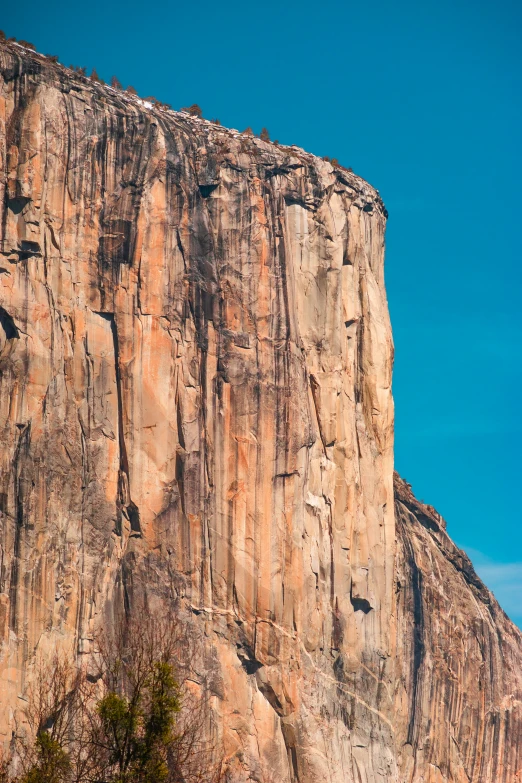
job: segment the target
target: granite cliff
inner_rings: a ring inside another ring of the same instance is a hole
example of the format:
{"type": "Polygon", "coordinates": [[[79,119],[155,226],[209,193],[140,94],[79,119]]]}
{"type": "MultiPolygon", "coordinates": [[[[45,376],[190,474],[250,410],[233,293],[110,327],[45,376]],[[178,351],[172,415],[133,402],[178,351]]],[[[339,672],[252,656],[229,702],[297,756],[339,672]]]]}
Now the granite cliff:
{"type": "Polygon", "coordinates": [[[229,780],[292,783],[448,782],[513,783],[522,775],[522,638],[448,537],[439,514],[415,500],[408,486],[393,474],[392,340],[383,277],[385,210],[377,191],[351,172],[292,147],[277,146],[99,85],[11,42],[0,48],[0,211],[0,740],[7,742],[31,678],[35,654],[58,645],[80,659],[91,654],[94,633],[126,612],[174,613],[193,647],[194,686],[209,696],[212,724],[227,760],[229,780]]]}

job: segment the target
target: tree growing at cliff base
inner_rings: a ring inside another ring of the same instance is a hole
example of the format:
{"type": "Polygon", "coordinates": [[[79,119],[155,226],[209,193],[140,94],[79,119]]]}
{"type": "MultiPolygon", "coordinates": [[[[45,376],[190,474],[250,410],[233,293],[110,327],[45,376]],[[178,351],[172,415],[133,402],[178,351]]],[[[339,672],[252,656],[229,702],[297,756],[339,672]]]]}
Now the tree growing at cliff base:
{"type": "Polygon", "coordinates": [[[145,623],[141,628],[136,624],[131,627],[123,627],[116,639],[100,641],[99,674],[106,693],[96,706],[96,714],[92,720],[92,749],[101,760],[104,771],[104,780],[125,783],[132,781],[139,783],[160,783],[169,780],[168,751],[176,741],[176,719],[181,707],[182,696],[175,672],[175,629],[159,622],[154,625],[145,623]]]}
{"type": "Polygon", "coordinates": [[[222,764],[214,744],[208,740],[206,703],[180,684],[180,635],[174,623],[155,618],[139,622],[123,622],[114,634],[98,636],[94,663],[86,671],[80,671],[64,656],[56,654],[50,663],[39,665],[28,698],[28,706],[25,714],[28,730],[17,737],[16,758],[20,769],[13,775],[13,764],[0,765],[0,783],[218,783],[222,778],[222,764]]]}

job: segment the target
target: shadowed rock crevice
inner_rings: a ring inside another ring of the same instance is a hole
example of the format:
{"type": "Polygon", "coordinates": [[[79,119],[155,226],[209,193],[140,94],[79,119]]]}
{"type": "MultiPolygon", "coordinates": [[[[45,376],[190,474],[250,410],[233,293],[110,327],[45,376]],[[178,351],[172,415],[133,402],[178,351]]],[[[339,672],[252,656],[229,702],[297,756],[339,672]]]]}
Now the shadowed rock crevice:
{"type": "Polygon", "coordinates": [[[0,325],[4,332],[6,340],[18,339],[20,335],[19,331],[15,323],[13,318],[4,308],[0,307],[0,325]]]}
{"type": "Polygon", "coordinates": [[[218,186],[218,184],[208,184],[204,185],[199,185],[199,190],[203,198],[208,198],[211,194],[218,186]]]}
{"type": "Polygon", "coordinates": [[[372,607],[368,600],[363,598],[355,597],[351,594],[350,599],[355,612],[360,611],[364,613],[364,614],[368,614],[372,609],[372,607]]]}
{"type": "Polygon", "coordinates": [[[18,197],[8,198],[7,203],[8,208],[13,214],[18,215],[22,212],[25,207],[31,200],[29,197],[17,196],[18,197]]]}

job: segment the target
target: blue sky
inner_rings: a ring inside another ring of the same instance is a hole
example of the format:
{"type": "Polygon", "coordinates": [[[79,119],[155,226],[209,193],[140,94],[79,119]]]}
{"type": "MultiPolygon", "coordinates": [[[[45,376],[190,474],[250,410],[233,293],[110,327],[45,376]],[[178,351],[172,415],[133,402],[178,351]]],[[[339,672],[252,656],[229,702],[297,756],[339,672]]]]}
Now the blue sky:
{"type": "Polygon", "coordinates": [[[513,0],[454,0],[347,2],[225,2],[171,3],[103,2],[92,0],[87,4],[27,0],[2,10],[0,25],[7,34],[32,41],[40,52],[59,55],[61,62],[94,67],[106,81],[115,73],[125,85],[132,84],[141,96],[153,95],[177,108],[198,101],[206,116],[238,129],[267,126],[273,139],[297,144],[317,154],[336,157],[379,189],[389,210],[386,279],[395,338],[396,466],[420,498],[435,505],[447,520],[449,533],[472,557],[480,573],[512,618],[522,626],[521,422],[522,348],[521,195],[522,83],[522,6],[513,0]]]}

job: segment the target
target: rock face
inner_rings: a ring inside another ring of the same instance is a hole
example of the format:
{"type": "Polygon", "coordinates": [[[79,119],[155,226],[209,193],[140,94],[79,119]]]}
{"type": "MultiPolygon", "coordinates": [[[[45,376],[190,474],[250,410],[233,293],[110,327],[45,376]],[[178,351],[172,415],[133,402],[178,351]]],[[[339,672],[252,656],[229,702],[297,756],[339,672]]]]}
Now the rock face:
{"type": "Polygon", "coordinates": [[[408,485],[396,475],[397,599],[396,700],[397,707],[395,724],[400,780],[439,783],[443,781],[504,783],[522,780],[522,635],[506,616],[494,598],[477,576],[467,556],[453,544],[446,532],[444,521],[434,509],[416,501],[408,485]]]}
{"type": "Polygon", "coordinates": [[[385,211],[377,192],[357,176],[294,147],[280,147],[145,102],[91,82],[15,44],[0,49],[1,256],[0,271],[0,740],[8,740],[30,679],[35,654],[58,644],[80,658],[91,653],[93,633],[125,612],[172,612],[192,643],[196,684],[210,696],[212,724],[227,757],[229,780],[292,783],[515,781],[522,768],[522,639],[447,536],[438,514],[419,504],[400,480],[393,484],[392,342],[383,278],[385,211]]]}

